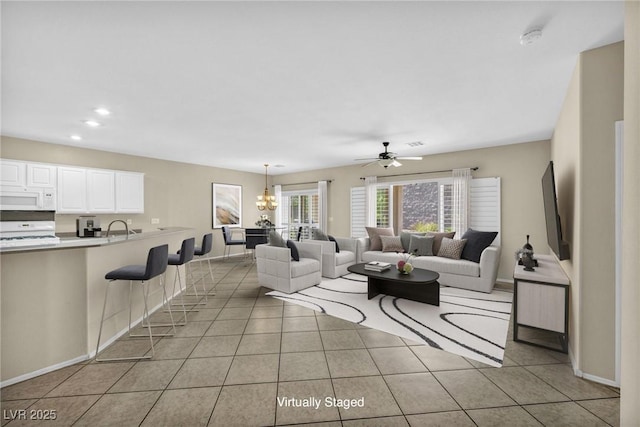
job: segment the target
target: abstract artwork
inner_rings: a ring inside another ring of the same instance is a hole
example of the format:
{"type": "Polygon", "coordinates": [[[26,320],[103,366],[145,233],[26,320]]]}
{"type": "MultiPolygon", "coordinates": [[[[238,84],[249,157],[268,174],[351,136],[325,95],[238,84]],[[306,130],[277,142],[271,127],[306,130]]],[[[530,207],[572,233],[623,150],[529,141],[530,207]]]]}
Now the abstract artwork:
{"type": "Polygon", "coordinates": [[[241,227],[242,209],[242,186],[237,185],[212,183],[212,208],[213,228],[219,228],[223,226],[236,227],[241,227]]]}

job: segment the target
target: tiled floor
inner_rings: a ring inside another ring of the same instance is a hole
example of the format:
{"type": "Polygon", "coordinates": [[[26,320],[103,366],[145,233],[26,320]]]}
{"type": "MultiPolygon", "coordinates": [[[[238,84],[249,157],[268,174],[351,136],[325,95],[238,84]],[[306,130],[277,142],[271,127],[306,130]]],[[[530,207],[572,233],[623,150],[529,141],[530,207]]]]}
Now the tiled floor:
{"type": "MultiPolygon", "coordinates": [[[[190,313],[188,325],[179,327],[177,336],[158,339],[154,360],[134,362],[81,363],[2,389],[3,426],[30,425],[33,421],[10,419],[26,409],[26,416],[56,412],[55,421],[42,421],[42,425],[109,426],[235,426],[305,425],[344,426],[619,426],[619,390],[574,377],[566,355],[508,340],[504,367],[496,368],[328,316],[265,296],[265,290],[258,285],[255,265],[246,260],[214,263],[216,294],[196,312],[190,313]],[[279,398],[319,398],[319,409],[279,405],[279,398]],[[364,398],[364,407],[340,408],[325,405],[325,398],[364,398]]],[[[148,340],[122,338],[103,353],[124,355],[148,347],[148,340]]],[[[167,316],[163,313],[156,313],[156,320],[167,316]]]]}

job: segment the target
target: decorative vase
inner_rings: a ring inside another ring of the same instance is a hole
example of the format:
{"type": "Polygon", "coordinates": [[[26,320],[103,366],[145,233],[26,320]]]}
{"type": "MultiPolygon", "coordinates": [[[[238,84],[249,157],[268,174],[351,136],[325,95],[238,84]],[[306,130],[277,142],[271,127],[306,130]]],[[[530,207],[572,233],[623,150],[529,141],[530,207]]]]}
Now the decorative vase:
{"type": "Polygon", "coordinates": [[[524,246],[523,244],[523,249],[531,251],[532,254],[533,252],[533,248],[532,246],[529,242],[530,235],[527,235],[526,238],[526,242],[524,246]]]}
{"type": "Polygon", "coordinates": [[[522,263],[524,266],[524,270],[527,271],[535,271],[533,267],[535,266],[535,259],[534,261],[532,252],[526,251],[525,251],[522,256],[522,263]]]}

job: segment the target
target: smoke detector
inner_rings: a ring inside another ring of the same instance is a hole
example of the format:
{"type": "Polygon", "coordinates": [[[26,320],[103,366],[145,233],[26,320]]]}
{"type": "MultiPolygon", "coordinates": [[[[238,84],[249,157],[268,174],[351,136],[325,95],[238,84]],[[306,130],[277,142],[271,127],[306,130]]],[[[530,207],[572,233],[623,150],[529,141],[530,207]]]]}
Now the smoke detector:
{"type": "Polygon", "coordinates": [[[520,44],[524,46],[531,45],[542,37],[542,30],[538,28],[539,29],[534,29],[526,32],[521,35],[520,38],[520,44]]]}

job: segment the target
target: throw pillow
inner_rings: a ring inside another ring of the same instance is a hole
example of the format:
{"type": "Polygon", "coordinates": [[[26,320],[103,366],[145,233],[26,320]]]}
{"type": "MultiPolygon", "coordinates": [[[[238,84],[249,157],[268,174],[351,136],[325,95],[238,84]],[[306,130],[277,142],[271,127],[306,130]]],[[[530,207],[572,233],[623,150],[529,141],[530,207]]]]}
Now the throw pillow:
{"type": "Polygon", "coordinates": [[[317,240],[321,240],[328,241],[329,239],[328,237],[322,230],[318,229],[312,229],[312,239],[317,240]]]}
{"type": "Polygon", "coordinates": [[[405,252],[410,252],[410,240],[411,236],[425,236],[426,233],[422,232],[410,232],[404,231],[400,233],[401,242],[405,252]]]}
{"type": "Polygon", "coordinates": [[[287,245],[285,241],[280,235],[280,234],[273,230],[269,232],[269,245],[273,246],[282,247],[287,247],[287,245]]]}
{"type": "Polygon", "coordinates": [[[295,244],[292,240],[287,240],[286,245],[290,250],[292,259],[295,261],[300,261],[299,252],[296,245],[295,244]]]}
{"type": "Polygon", "coordinates": [[[334,242],[335,244],[336,253],[340,253],[340,249],[338,243],[334,237],[330,235],[328,237],[329,240],[334,242]]]}
{"type": "Polygon", "coordinates": [[[438,254],[439,257],[442,257],[454,259],[460,259],[462,252],[464,247],[467,242],[466,240],[459,240],[443,237],[440,248],[438,254]]]}
{"type": "Polygon", "coordinates": [[[382,245],[382,252],[404,252],[404,248],[402,247],[401,240],[399,236],[380,236],[381,241],[382,245]]]}
{"type": "Polygon", "coordinates": [[[382,244],[380,236],[394,236],[393,228],[385,228],[365,227],[367,231],[368,235],[370,239],[370,245],[369,250],[374,251],[382,251],[382,244]]]}
{"type": "Polygon", "coordinates": [[[432,247],[433,249],[434,237],[432,236],[422,236],[412,235],[410,238],[410,242],[408,252],[416,255],[417,256],[432,256],[433,254],[432,247]]]}
{"type": "Polygon", "coordinates": [[[432,250],[433,254],[438,255],[439,253],[440,248],[442,240],[445,237],[452,239],[454,238],[455,232],[427,232],[426,236],[434,236],[434,241],[432,250]]]}
{"type": "Polygon", "coordinates": [[[470,228],[463,234],[462,239],[468,240],[467,241],[460,258],[479,263],[482,252],[492,243],[499,232],[489,232],[477,231],[470,228]]]}

